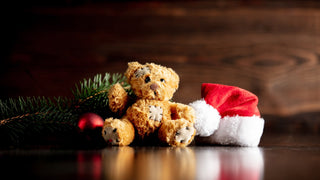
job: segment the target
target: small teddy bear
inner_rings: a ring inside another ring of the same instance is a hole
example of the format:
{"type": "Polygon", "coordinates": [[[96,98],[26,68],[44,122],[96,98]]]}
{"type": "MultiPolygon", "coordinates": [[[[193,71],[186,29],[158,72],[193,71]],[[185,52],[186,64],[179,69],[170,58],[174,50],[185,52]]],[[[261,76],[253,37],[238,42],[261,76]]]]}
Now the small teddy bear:
{"type": "Polygon", "coordinates": [[[120,84],[116,84],[109,89],[108,96],[110,109],[114,112],[124,115],[119,119],[110,118],[106,119],[102,131],[102,135],[105,141],[113,145],[129,145],[135,138],[137,134],[142,141],[146,137],[153,137],[154,134],[160,141],[172,146],[186,146],[191,143],[196,133],[196,129],[194,127],[194,121],[195,117],[193,108],[187,105],[176,103],[169,101],[178,87],[179,81],[179,77],[172,69],[152,63],[147,63],[143,65],[137,62],[130,62],[125,73],[128,82],[137,98],[137,99],[132,105],[127,108],[129,101],[129,97],[127,93],[120,84]]]}

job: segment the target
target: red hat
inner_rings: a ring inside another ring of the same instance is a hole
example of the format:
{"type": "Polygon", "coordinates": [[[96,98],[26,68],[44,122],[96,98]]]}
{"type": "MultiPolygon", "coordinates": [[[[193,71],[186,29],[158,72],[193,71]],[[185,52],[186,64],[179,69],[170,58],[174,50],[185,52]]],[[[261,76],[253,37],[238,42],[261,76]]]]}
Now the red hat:
{"type": "Polygon", "coordinates": [[[189,104],[195,109],[196,120],[195,127],[199,136],[210,136],[209,141],[215,144],[249,146],[256,146],[259,144],[261,136],[263,132],[264,124],[264,119],[260,117],[260,113],[257,106],[258,102],[258,97],[252,93],[238,87],[217,84],[203,83],[201,89],[201,95],[203,99],[194,102],[189,104]]]}
{"type": "Polygon", "coordinates": [[[261,116],[257,106],[258,100],[257,96],[250,92],[246,90],[237,87],[218,84],[203,83],[201,89],[201,95],[207,103],[217,109],[220,114],[222,118],[226,116],[232,116],[236,115],[243,116],[261,116]]]}

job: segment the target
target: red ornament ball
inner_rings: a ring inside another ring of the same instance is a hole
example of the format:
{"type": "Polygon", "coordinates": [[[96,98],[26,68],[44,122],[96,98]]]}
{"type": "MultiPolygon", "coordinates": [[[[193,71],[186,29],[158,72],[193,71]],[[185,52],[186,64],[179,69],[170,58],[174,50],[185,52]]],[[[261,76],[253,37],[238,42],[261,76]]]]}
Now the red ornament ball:
{"type": "Polygon", "coordinates": [[[82,115],[81,115],[78,122],[78,126],[81,131],[84,131],[86,129],[90,129],[92,130],[98,127],[102,127],[104,123],[104,120],[98,115],[94,113],[86,113],[82,115]]]}

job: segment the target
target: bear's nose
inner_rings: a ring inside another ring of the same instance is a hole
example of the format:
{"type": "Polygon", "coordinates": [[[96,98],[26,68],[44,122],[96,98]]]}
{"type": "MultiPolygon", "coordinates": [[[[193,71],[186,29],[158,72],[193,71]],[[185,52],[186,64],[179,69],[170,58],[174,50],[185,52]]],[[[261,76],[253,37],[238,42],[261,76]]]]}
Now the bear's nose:
{"type": "Polygon", "coordinates": [[[157,84],[153,83],[152,85],[151,83],[150,89],[154,91],[158,89],[159,87],[157,84]]]}

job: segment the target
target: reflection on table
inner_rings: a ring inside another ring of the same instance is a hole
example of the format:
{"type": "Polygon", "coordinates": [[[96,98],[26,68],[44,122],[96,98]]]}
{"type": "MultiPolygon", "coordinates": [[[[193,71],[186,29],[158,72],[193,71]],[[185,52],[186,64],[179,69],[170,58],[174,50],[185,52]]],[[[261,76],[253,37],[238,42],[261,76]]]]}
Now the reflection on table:
{"type": "Polygon", "coordinates": [[[192,148],[194,147],[184,148],[149,148],[113,147],[102,150],[100,154],[96,153],[78,153],[78,176],[80,179],[85,178],[90,174],[91,179],[140,179],[138,180],[161,179],[169,180],[184,179],[186,180],[191,179],[236,179],[255,180],[263,178],[263,172],[264,162],[262,152],[259,148],[214,147],[192,148]]]}

